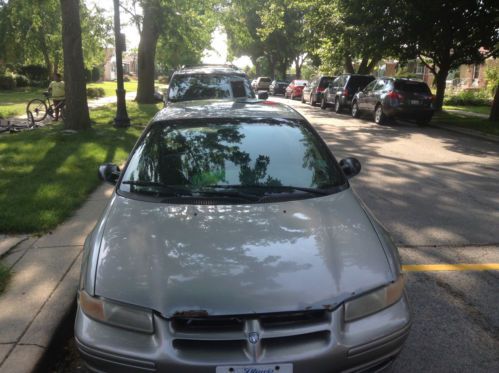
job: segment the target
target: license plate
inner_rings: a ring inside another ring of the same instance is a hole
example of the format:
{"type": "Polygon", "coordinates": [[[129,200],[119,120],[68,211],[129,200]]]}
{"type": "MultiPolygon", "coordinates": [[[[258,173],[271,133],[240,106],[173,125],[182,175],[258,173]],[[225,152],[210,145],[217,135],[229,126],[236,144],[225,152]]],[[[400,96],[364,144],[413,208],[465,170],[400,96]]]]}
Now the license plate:
{"type": "Polygon", "coordinates": [[[292,364],[273,364],[271,365],[262,365],[240,366],[222,366],[216,367],[216,373],[293,373],[293,368],[292,364]]]}
{"type": "Polygon", "coordinates": [[[413,105],[420,105],[421,102],[418,100],[410,100],[410,104],[413,105]]]}

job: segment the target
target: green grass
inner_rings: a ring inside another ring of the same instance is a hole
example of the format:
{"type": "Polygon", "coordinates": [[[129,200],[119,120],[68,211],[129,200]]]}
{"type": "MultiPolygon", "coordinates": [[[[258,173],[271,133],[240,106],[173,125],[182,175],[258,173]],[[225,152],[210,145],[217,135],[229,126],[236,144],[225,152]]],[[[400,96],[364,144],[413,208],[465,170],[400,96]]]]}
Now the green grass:
{"type": "Polygon", "coordinates": [[[7,118],[15,116],[24,114],[26,111],[26,105],[31,99],[36,98],[42,96],[42,92],[47,89],[35,88],[21,88],[13,91],[8,91],[0,90],[0,118],[7,118]]]}
{"type": "Polygon", "coordinates": [[[98,166],[105,162],[113,162],[119,164],[125,161],[131,149],[147,123],[162,105],[140,105],[128,102],[128,112],[133,124],[129,129],[116,129],[110,123],[116,114],[115,104],[92,110],[91,117],[96,123],[92,129],[76,134],[62,134],[62,124],[52,124],[38,130],[13,134],[0,134],[0,233],[42,233],[51,230],[67,218],[85,201],[88,196],[100,183],[96,175],[98,166]]]}
{"type": "MultiPolygon", "coordinates": [[[[102,82],[100,83],[91,83],[87,84],[88,89],[89,88],[103,88],[105,93],[105,97],[115,96],[116,94],[116,82],[102,82]]],[[[137,90],[138,82],[136,81],[129,81],[131,82],[126,82],[124,83],[124,87],[127,93],[130,92],[136,92],[137,90]]]]}
{"type": "Polygon", "coordinates": [[[489,106],[462,106],[444,105],[443,108],[445,110],[457,110],[470,112],[489,115],[490,113],[491,107],[489,106]]]}
{"type": "MultiPolygon", "coordinates": [[[[25,114],[26,110],[26,106],[29,101],[35,98],[43,98],[42,93],[48,89],[44,88],[21,88],[13,91],[0,90],[0,118],[8,118],[25,114]]],[[[92,88],[100,87],[104,89],[106,97],[116,95],[116,82],[103,82],[101,83],[93,83],[87,84],[87,87],[94,87],[92,88]]],[[[137,81],[132,81],[130,82],[125,82],[125,90],[128,92],[137,92],[137,81]]]]}
{"type": "Polygon", "coordinates": [[[5,267],[0,261],[0,295],[4,291],[7,285],[8,281],[10,277],[10,273],[7,267],[5,267]]]}
{"type": "Polygon", "coordinates": [[[471,117],[459,114],[460,113],[450,113],[446,111],[435,114],[432,120],[432,124],[439,124],[464,128],[470,129],[486,133],[495,135],[499,135],[499,123],[491,121],[485,118],[471,117]]]}

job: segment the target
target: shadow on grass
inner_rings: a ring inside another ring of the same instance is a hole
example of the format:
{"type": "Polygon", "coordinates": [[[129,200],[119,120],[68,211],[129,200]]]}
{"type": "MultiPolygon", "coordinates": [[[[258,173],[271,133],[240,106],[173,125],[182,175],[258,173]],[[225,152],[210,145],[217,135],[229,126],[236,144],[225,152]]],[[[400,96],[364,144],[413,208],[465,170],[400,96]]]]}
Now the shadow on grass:
{"type": "Polygon", "coordinates": [[[149,119],[154,108],[134,108],[131,118],[137,124],[127,129],[117,129],[108,124],[114,113],[112,106],[92,111],[92,117],[97,123],[92,129],[75,134],[63,134],[61,123],[38,130],[0,138],[0,232],[9,233],[22,233],[45,232],[53,228],[67,218],[85,201],[88,196],[100,183],[97,177],[97,169],[99,165],[106,162],[123,163],[143,130],[143,126],[149,119]]]}

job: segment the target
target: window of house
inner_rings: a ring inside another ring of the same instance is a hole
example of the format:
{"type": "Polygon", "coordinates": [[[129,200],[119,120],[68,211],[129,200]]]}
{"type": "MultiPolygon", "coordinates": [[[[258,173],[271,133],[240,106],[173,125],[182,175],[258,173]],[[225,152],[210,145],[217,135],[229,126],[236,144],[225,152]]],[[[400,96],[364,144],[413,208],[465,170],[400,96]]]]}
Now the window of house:
{"type": "Polygon", "coordinates": [[[473,67],[473,78],[474,80],[479,78],[480,70],[480,65],[476,64],[473,67]]]}

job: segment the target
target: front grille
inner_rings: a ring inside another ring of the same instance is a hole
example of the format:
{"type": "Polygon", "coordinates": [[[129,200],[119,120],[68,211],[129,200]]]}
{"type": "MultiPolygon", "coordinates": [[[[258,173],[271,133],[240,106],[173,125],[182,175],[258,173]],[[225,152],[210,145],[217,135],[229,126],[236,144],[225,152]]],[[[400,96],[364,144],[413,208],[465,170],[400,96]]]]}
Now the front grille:
{"type": "Polygon", "coordinates": [[[312,311],[219,317],[191,318],[173,318],[170,322],[170,330],[172,334],[172,345],[179,357],[195,361],[199,359],[209,359],[214,362],[221,361],[228,361],[242,363],[276,360],[288,356],[290,351],[298,354],[310,351],[317,352],[329,346],[331,337],[331,313],[326,310],[314,310],[312,311]],[[258,336],[258,340],[250,342],[248,336],[255,332],[258,336]]]}

